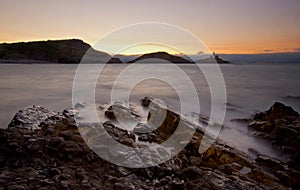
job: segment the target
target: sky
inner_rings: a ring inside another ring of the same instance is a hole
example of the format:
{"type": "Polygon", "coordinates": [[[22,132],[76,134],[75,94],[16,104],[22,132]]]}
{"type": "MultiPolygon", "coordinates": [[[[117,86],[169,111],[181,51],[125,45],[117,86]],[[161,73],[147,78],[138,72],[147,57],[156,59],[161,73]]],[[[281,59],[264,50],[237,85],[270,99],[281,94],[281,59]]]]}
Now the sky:
{"type": "MultiPolygon", "coordinates": [[[[0,0],[0,42],[35,41],[39,40],[58,39],[79,38],[92,45],[111,32],[119,28],[124,26],[142,22],[161,22],[171,24],[183,28],[192,33],[205,43],[210,50],[219,53],[226,54],[235,53],[239,54],[252,53],[289,52],[300,51],[300,0],[294,0],[181,0],[111,0],[107,1],[99,0],[88,0],[84,1],[74,0],[26,0],[22,1],[16,0],[0,0]]],[[[189,53],[197,53],[199,49],[194,49],[189,53]]],[[[139,48],[135,48],[134,53],[139,53],[139,48]]]]}

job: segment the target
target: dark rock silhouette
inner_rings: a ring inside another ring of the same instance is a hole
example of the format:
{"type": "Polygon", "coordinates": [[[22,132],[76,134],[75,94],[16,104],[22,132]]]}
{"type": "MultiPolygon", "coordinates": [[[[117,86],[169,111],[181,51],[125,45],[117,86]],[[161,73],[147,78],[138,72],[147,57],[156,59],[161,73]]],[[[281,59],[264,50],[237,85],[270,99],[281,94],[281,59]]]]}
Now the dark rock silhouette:
{"type": "Polygon", "coordinates": [[[223,60],[223,59],[218,56],[220,55],[218,55],[213,52],[213,55],[207,58],[200,60],[195,61],[198,63],[215,63],[222,64],[226,64],[230,63],[229,61],[225,60],[223,60]]]}
{"type": "Polygon", "coordinates": [[[266,120],[270,120],[289,119],[296,119],[299,115],[292,107],[284,105],[284,104],[279,102],[275,102],[271,107],[271,108],[264,112],[260,112],[255,114],[254,119],[255,120],[265,121],[266,120]]]}
{"type": "Polygon", "coordinates": [[[114,58],[112,58],[106,63],[124,63],[118,58],[113,57],[114,58]]]}
{"type": "Polygon", "coordinates": [[[179,56],[172,55],[165,52],[153,52],[155,53],[150,53],[142,55],[138,57],[133,60],[132,60],[127,63],[135,63],[135,62],[144,60],[149,59],[159,59],[167,61],[173,63],[194,63],[190,61],[179,56]]]}
{"type": "MultiPolygon", "coordinates": [[[[90,49],[90,54],[93,54],[93,56],[104,57],[109,61],[110,56],[106,53],[98,51],[92,49],[90,45],[86,43],[81,40],[75,39],[68,40],[54,40],[42,41],[28,42],[10,43],[12,44],[6,43],[0,44],[0,59],[4,59],[11,60],[9,59],[18,60],[37,60],[46,62],[59,63],[79,63],[86,52],[90,49]]],[[[114,59],[113,61],[119,61],[114,59]]]]}
{"type": "Polygon", "coordinates": [[[217,63],[221,64],[219,63],[231,63],[229,61],[225,60],[224,60],[217,55],[215,55],[215,61],[216,59],[217,63]]]}
{"type": "Polygon", "coordinates": [[[255,114],[253,120],[249,125],[250,128],[257,132],[254,134],[271,141],[275,147],[291,155],[292,159],[290,163],[294,167],[300,169],[300,117],[298,113],[289,106],[287,106],[279,102],[275,102],[268,111],[260,112],[255,114]]]}

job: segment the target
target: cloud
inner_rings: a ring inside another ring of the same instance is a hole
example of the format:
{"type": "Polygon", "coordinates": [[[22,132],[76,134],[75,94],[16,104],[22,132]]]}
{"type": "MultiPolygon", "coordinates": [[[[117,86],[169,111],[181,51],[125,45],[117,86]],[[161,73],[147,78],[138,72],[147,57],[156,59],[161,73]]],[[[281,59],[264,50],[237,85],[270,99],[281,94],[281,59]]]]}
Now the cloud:
{"type": "Polygon", "coordinates": [[[274,50],[270,49],[266,49],[262,51],[266,52],[272,52],[274,50]]]}

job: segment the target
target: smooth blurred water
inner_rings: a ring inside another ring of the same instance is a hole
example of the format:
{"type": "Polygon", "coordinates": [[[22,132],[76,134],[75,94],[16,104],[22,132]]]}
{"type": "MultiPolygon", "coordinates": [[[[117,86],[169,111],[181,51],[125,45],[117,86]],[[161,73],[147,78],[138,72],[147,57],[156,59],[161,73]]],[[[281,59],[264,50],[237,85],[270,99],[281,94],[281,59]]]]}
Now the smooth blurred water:
{"type": "MultiPolygon", "coordinates": [[[[225,65],[220,65],[225,80],[227,93],[227,109],[225,123],[229,128],[223,130],[219,138],[227,139],[228,143],[246,150],[249,148],[257,148],[261,142],[249,137],[247,128],[230,122],[234,118],[243,118],[248,117],[258,111],[266,110],[276,101],[280,101],[293,107],[296,111],[300,112],[300,64],[265,64],[233,65],[227,64],[225,65]]],[[[59,111],[72,106],[72,87],[77,65],[47,64],[36,64],[22,65],[14,64],[6,65],[0,66],[0,123],[2,128],[5,128],[15,113],[21,108],[32,105],[41,105],[53,110],[59,111]]],[[[176,110],[180,110],[180,102],[175,90],[168,84],[162,81],[155,79],[148,79],[135,86],[131,92],[130,100],[137,101],[145,96],[151,96],[159,98],[176,110]]],[[[201,114],[209,115],[210,109],[210,91],[204,76],[199,69],[194,65],[179,65],[184,70],[194,83],[196,89],[199,96],[201,114]]],[[[110,94],[113,83],[120,72],[128,65],[124,64],[118,64],[116,65],[107,65],[101,74],[97,85],[96,94],[96,103],[101,104],[110,100],[110,94]]],[[[168,70],[164,70],[163,75],[169,75],[168,70]]],[[[184,81],[178,85],[185,85],[184,81]]],[[[140,76],[144,73],[136,73],[140,76]]],[[[132,77],[136,76],[128,76],[128,80],[132,77]]]]}

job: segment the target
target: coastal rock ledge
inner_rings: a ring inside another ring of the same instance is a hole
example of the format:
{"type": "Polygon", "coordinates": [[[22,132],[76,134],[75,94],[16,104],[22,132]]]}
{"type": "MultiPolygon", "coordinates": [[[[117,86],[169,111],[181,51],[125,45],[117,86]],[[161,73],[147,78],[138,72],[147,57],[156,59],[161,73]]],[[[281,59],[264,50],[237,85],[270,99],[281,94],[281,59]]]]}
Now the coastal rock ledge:
{"type": "Polygon", "coordinates": [[[253,130],[254,135],[258,136],[271,141],[274,147],[278,149],[291,156],[291,160],[287,163],[292,167],[300,171],[300,115],[291,107],[283,104],[279,102],[275,102],[271,107],[271,108],[263,112],[256,113],[253,118],[253,121],[249,124],[249,128],[253,130]]]}
{"type": "MultiPolygon", "coordinates": [[[[204,132],[197,129],[189,144],[176,156],[167,162],[153,167],[136,169],[122,167],[112,164],[95,154],[86,144],[81,136],[74,119],[76,111],[71,109],[58,113],[39,106],[32,106],[21,110],[15,115],[8,128],[0,130],[0,190],[23,189],[121,189],[125,190],[144,189],[239,189],[299,189],[300,179],[300,171],[284,163],[261,156],[256,161],[249,158],[244,154],[231,147],[216,141],[205,153],[201,154],[197,151],[204,132]]],[[[116,126],[110,121],[101,124],[110,135],[120,142],[131,146],[140,147],[133,131],[127,131],[116,126]]],[[[168,109],[172,118],[167,118],[163,125],[169,125],[166,129],[172,127],[175,123],[170,120],[178,120],[180,116],[168,109]]],[[[154,133],[151,137],[153,142],[159,142],[154,133]]]]}

